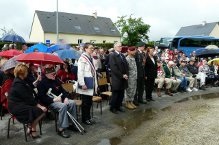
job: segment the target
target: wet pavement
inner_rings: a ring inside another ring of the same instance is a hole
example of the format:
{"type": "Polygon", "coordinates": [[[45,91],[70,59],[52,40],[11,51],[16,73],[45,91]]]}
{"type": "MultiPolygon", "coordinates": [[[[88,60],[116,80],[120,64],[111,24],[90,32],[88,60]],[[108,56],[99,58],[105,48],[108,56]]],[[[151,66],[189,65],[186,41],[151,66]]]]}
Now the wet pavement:
{"type": "Polygon", "coordinates": [[[28,142],[25,142],[23,129],[21,124],[15,121],[15,125],[11,125],[10,138],[6,138],[8,116],[4,116],[2,121],[0,121],[0,145],[39,145],[43,144],[50,145],[100,145],[171,145],[191,144],[197,145],[204,144],[218,145],[219,140],[217,136],[219,132],[219,125],[216,124],[219,117],[219,88],[209,88],[205,91],[201,91],[189,93],[178,93],[171,97],[164,95],[160,98],[155,97],[155,101],[141,106],[135,110],[128,110],[124,113],[114,114],[108,111],[109,108],[106,102],[103,103],[103,114],[101,117],[99,108],[95,109],[94,115],[95,115],[96,124],[92,126],[87,126],[83,125],[87,131],[87,133],[83,135],[77,132],[71,132],[71,138],[66,139],[62,138],[55,133],[55,126],[53,120],[44,120],[42,129],[43,133],[42,137],[36,141],[28,137],[28,142]]]}

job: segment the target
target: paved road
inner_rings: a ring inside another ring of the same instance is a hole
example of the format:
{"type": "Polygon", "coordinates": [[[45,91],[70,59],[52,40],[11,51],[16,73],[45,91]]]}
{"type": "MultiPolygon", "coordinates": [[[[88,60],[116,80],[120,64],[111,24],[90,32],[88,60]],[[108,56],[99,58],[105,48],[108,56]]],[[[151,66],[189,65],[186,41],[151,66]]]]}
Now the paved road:
{"type": "MultiPolygon", "coordinates": [[[[201,91],[189,93],[178,93],[171,97],[165,95],[160,98],[155,98],[156,101],[145,105],[141,105],[138,109],[130,111],[131,110],[126,110],[126,113],[121,113],[117,115],[113,114],[108,111],[108,107],[106,102],[104,102],[103,109],[104,109],[102,117],[100,114],[99,109],[95,109],[95,119],[97,122],[97,124],[90,126],[85,126],[87,133],[83,135],[74,132],[70,132],[72,137],[67,139],[62,138],[55,133],[54,121],[45,120],[43,123],[43,134],[41,139],[35,140],[28,138],[28,142],[24,142],[24,136],[23,129],[20,123],[17,122],[13,125],[11,125],[10,139],[6,139],[7,123],[8,116],[3,117],[3,119],[0,123],[0,145],[45,145],[43,144],[50,145],[107,145],[128,144],[132,145],[141,144],[147,144],[149,143],[147,138],[145,138],[146,132],[153,134],[153,130],[147,130],[147,128],[144,129],[145,125],[147,126],[148,123],[155,121],[157,116],[162,116],[162,110],[167,111],[165,112],[171,111],[170,106],[176,102],[185,101],[191,96],[196,96],[192,98],[199,98],[203,94],[215,93],[219,92],[218,88],[209,88],[205,91],[201,91]],[[134,142],[140,138],[141,142],[134,142]],[[141,133],[139,129],[142,129],[141,133]],[[138,131],[142,134],[138,134],[138,131]]],[[[152,141],[157,139],[155,136],[152,136],[151,143],[155,143],[152,141]]],[[[157,144],[162,144],[158,142],[157,144]]],[[[162,125],[165,126],[165,124],[162,125]]]]}

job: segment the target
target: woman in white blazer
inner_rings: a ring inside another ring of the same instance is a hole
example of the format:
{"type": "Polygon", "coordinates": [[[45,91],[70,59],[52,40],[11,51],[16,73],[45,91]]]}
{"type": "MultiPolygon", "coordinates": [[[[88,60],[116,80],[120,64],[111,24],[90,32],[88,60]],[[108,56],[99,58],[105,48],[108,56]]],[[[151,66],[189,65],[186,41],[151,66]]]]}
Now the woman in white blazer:
{"type": "Polygon", "coordinates": [[[92,105],[92,99],[93,95],[97,92],[97,85],[96,70],[93,64],[92,59],[93,47],[94,49],[93,45],[89,44],[90,43],[85,43],[84,47],[84,51],[85,51],[81,56],[78,61],[78,88],[77,93],[81,94],[82,100],[82,122],[88,125],[92,125],[93,123],[91,120],[90,110],[92,105]]]}

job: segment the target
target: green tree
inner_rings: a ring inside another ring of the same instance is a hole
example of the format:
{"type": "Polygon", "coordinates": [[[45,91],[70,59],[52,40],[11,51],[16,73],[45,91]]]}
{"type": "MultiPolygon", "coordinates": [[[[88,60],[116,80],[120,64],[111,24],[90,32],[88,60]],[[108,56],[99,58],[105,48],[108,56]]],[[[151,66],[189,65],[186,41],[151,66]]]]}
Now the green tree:
{"type": "Polygon", "coordinates": [[[149,31],[150,25],[144,23],[142,19],[143,18],[133,18],[131,14],[128,19],[127,16],[122,16],[117,18],[119,19],[115,24],[115,25],[119,30],[121,32],[122,38],[122,43],[125,45],[132,46],[136,45],[137,42],[141,41],[145,41],[149,38],[147,34],[149,31]]]}

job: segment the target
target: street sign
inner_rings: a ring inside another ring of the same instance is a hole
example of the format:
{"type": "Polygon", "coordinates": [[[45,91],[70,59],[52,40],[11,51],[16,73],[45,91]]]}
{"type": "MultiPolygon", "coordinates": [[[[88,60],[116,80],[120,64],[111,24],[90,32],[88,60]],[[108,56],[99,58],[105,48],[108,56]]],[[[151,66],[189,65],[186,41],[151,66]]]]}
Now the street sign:
{"type": "Polygon", "coordinates": [[[46,40],[46,44],[49,45],[50,45],[50,40],[46,40]]]}

